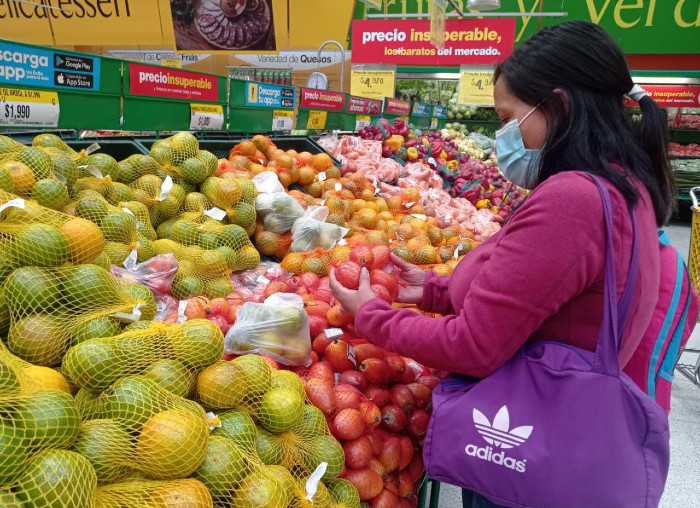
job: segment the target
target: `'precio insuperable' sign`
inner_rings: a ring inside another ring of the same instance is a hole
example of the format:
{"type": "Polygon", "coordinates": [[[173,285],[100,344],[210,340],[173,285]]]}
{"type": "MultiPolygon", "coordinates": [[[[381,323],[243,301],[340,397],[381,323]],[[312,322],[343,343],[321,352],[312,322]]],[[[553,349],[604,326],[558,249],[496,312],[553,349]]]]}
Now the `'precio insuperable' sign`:
{"type": "Polygon", "coordinates": [[[357,20],[352,23],[352,63],[367,64],[423,65],[436,66],[489,65],[502,61],[512,53],[515,35],[515,18],[510,18],[480,20],[476,19],[460,20],[447,20],[444,35],[445,42],[444,49],[439,50],[430,43],[430,20],[402,20],[396,21],[374,20],[357,20]]]}
{"type": "Polygon", "coordinates": [[[188,100],[209,101],[218,101],[219,94],[217,77],[209,75],[191,72],[170,68],[166,68],[134,63],[129,63],[130,79],[130,94],[163,97],[188,100]]]}

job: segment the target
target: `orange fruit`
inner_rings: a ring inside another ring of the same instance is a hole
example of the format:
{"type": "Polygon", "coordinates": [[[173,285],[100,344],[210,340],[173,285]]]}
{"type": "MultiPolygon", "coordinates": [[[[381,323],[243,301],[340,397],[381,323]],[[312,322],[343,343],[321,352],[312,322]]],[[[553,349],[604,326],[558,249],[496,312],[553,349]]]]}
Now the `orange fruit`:
{"type": "Polygon", "coordinates": [[[339,179],[341,178],[341,174],[339,169],[333,166],[325,170],[325,172],[327,176],[327,178],[332,179],[339,179]]]}
{"type": "Polygon", "coordinates": [[[352,249],[348,246],[336,246],[332,252],[331,258],[334,263],[338,264],[348,259],[352,249]]]}
{"type": "Polygon", "coordinates": [[[402,197],[398,196],[393,196],[388,199],[387,202],[387,206],[388,210],[393,211],[399,211],[403,209],[402,197]]]}
{"type": "Polygon", "coordinates": [[[312,164],[314,156],[309,152],[307,151],[303,151],[298,154],[297,159],[303,164],[308,165],[312,164]]]}
{"type": "Polygon", "coordinates": [[[407,202],[416,202],[420,201],[420,194],[417,188],[410,187],[412,188],[406,188],[402,189],[401,194],[407,202]]]}
{"type": "Polygon", "coordinates": [[[252,137],[252,142],[258,150],[264,153],[268,148],[271,144],[271,140],[267,137],[259,134],[252,137]]]}
{"type": "Polygon", "coordinates": [[[316,176],[316,172],[312,167],[308,166],[304,166],[299,169],[299,184],[303,186],[310,185],[314,180],[316,176]]]}
{"type": "Polygon", "coordinates": [[[278,179],[285,189],[288,188],[291,183],[292,183],[292,179],[291,175],[288,171],[284,170],[279,170],[278,173],[278,179]]]}
{"type": "Polygon", "coordinates": [[[333,162],[330,156],[326,153],[322,152],[313,156],[313,165],[316,170],[320,171],[324,171],[332,166],[333,166],[333,162]]]}
{"type": "Polygon", "coordinates": [[[291,253],[284,257],[281,263],[281,267],[287,271],[291,273],[299,274],[303,273],[302,270],[302,265],[304,262],[304,256],[300,253],[291,253]]]}
{"type": "Polygon", "coordinates": [[[288,155],[283,153],[278,157],[276,159],[278,168],[279,167],[290,169],[294,164],[294,162],[292,157],[288,155]]]}
{"type": "Polygon", "coordinates": [[[407,241],[406,246],[409,249],[413,251],[417,250],[425,246],[426,242],[421,238],[414,237],[407,241]]]}
{"type": "Polygon", "coordinates": [[[238,144],[238,148],[237,152],[242,155],[247,156],[253,156],[258,150],[255,144],[251,141],[243,141],[238,144]]]}
{"type": "Polygon", "coordinates": [[[173,479],[186,477],[193,473],[205,459],[207,450],[207,442],[209,434],[209,427],[204,411],[198,414],[182,409],[174,409],[160,412],[152,416],[144,425],[139,436],[137,444],[137,463],[139,468],[148,472],[149,476],[156,479],[173,479]]]}
{"type": "Polygon", "coordinates": [[[411,239],[416,236],[416,232],[410,224],[400,224],[396,232],[397,236],[402,240],[407,241],[411,239]]]}

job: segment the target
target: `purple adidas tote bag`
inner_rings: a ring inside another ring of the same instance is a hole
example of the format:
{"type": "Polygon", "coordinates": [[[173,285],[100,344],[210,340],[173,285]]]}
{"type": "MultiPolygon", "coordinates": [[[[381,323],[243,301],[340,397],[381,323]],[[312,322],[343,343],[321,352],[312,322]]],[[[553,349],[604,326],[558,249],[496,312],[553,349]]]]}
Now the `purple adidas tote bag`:
{"type": "Polygon", "coordinates": [[[607,235],[603,320],[595,353],[556,342],[538,343],[526,346],[496,372],[481,381],[449,375],[433,393],[433,412],[424,445],[424,460],[428,477],[478,492],[495,503],[511,507],[556,508],[654,507],[659,505],[669,467],[669,429],[665,412],[621,370],[618,361],[618,347],[636,284],[638,269],[638,241],[634,222],[634,247],[627,284],[618,306],[616,298],[615,258],[612,240],[612,208],[607,188],[594,177],[602,197],[607,235]]]}

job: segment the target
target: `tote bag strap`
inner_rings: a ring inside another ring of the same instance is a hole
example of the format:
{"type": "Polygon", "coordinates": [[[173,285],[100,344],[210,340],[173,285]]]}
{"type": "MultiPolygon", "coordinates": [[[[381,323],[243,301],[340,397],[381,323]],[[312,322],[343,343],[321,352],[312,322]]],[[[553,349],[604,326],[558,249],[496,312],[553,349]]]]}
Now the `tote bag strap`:
{"type": "Polygon", "coordinates": [[[630,213],[633,230],[633,248],[625,290],[618,305],[615,266],[615,257],[613,239],[613,230],[612,207],[609,193],[606,186],[598,177],[591,175],[599,190],[603,204],[606,235],[606,249],[603,317],[592,371],[614,376],[619,375],[620,371],[618,356],[620,343],[636,286],[638,277],[639,257],[638,237],[634,213],[630,213]]]}

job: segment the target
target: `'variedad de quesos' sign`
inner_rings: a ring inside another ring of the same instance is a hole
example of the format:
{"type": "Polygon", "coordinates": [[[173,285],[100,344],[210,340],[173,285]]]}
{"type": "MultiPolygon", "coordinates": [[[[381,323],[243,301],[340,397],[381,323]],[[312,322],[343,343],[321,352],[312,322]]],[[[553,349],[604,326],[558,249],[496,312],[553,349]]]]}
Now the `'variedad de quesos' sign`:
{"type": "Polygon", "coordinates": [[[219,97],[218,80],[216,76],[191,72],[170,68],[166,68],[133,63],[129,63],[130,81],[130,94],[190,100],[217,102],[219,97]]]}
{"type": "Polygon", "coordinates": [[[506,59],[512,53],[515,34],[515,19],[466,20],[447,20],[444,35],[445,40],[444,49],[439,50],[430,43],[430,20],[389,21],[381,20],[357,20],[353,22],[352,58],[354,63],[375,64],[446,66],[475,65],[490,65],[506,59]]]}

